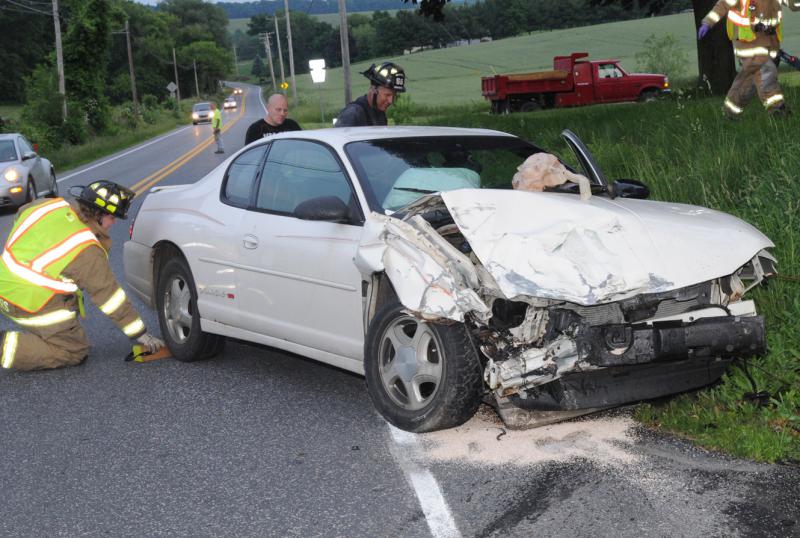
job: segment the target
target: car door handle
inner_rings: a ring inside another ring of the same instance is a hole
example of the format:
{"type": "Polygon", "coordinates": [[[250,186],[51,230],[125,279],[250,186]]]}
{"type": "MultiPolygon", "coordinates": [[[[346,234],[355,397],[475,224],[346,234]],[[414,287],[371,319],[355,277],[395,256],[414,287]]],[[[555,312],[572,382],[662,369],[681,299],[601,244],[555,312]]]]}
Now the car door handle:
{"type": "Polygon", "coordinates": [[[257,249],[259,242],[257,237],[250,234],[246,234],[243,239],[243,244],[246,249],[257,249]]]}

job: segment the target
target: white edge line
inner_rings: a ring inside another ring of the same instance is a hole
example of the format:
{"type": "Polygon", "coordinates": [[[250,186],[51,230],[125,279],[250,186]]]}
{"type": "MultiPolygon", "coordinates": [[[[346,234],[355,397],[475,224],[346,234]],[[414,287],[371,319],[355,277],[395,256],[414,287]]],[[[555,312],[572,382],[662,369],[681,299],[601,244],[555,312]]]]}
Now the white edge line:
{"type": "Polygon", "coordinates": [[[191,127],[187,125],[172,132],[135,147],[125,152],[85,168],[76,171],[60,178],[56,180],[59,183],[76,175],[81,174],[93,169],[101,166],[118,159],[126,156],[139,150],[156,143],[164,139],[179,133],[191,127]]]}
{"type": "Polygon", "coordinates": [[[416,493],[421,508],[425,516],[430,532],[434,538],[460,538],[461,534],[457,527],[449,508],[443,496],[437,481],[429,470],[423,467],[403,455],[410,453],[411,456],[419,452],[418,444],[415,435],[401,430],[389,424],[388,427],[393,439],[401,450],[392,450],[396,460],[406,475],[408,481],[416,493]]]}

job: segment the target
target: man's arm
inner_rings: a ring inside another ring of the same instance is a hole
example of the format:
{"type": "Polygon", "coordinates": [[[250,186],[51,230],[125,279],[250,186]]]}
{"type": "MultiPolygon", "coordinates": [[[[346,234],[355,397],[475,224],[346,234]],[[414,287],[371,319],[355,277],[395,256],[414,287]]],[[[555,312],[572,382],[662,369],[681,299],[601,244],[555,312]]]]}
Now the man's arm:
{"type": "Polygon", "coordinates": [[[702,20],[702,24],[712,27],[724,17],[726,16],[731,8],[728,0],[718,0],[714,6],[705,16],[702,20]]]}
{"type": "Polygon", "coordinates": [[[246,132],[245,141],[245,146],[257,139],[260,138],[259,134],[259,124],[261,120],[257,121],[259,122],[255,122],[249,126],[246,132]]]}
{"type": "Polygon", "coordinates": [[[351,103],[344,108],[339,114],[335,127],[362,126],[368,125],[367,123],[363,109],[357,104],[351,103]]]}
{"type": "Polygon", "coordinates": [[[122,288],[112,273],[105,251],[99,246],[90,246],[80,253],[68,266],[63,272],[64,276],[72,279],[79,287],[87,292],[95,305],[116,324],[120,330],[130,338],[137,338],[143,335],[146,331],[143,321],[126,296],[122,288]]]}

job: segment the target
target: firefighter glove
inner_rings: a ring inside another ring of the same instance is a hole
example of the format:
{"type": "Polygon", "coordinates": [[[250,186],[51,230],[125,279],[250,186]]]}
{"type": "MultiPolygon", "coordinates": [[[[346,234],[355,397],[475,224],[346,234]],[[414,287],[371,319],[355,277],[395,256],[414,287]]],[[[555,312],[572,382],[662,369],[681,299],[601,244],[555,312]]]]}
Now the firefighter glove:
{"type": "Polygon", "coordinates": [[[155,337],[148,333],[146,333],[136,339],[145,349],[149,353],[154,353],[166,345],[160,338],[155,337]]]}
{"type": "Polygon", "coordinates": [[[698,30],[698,34],[697,35],[699,40],[704,38],[710,29],[709,25],[705,23],[703,23],[698,30]]]}

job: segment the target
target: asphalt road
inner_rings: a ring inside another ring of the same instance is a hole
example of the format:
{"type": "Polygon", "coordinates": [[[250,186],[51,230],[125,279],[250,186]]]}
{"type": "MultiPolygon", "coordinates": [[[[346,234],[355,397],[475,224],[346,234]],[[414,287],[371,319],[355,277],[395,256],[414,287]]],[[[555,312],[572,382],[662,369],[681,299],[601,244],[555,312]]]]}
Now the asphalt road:
{"type": "MultiPolygon", "coordinates": [[[[0,372],[0,536],[300,536],[349,537],[608,536],[631,537],[800,536],[800,468],[762,465],[715,455],[635,425],[627,408],[530,431],[507,431],[488,407],[461,428],[421,436],[391,429],[374,411],[360,377],[292,355],[232,340],[219,358],[189,365],[170,360],[141,364],[123,362],[131,343],[97,311],[91,308],[84,323],[92,343],[89,360],[75,368],[33,373],[0,372]]],[[[70,173],[59,173],[61,189],[107,177],[144,191],[149,185],[194,182],[242,146],[246,127],[263,113],[255,87],[248,87],[245,111],[226,112],[225,155],[214,155],[210,126],[185,127],[149,143],[70,173]]],[[[122,279],[121,250],[128,226],[119,223],[111,255],[115,273],[122,279]]],[[[159,330],[154,312],[137,303],[149,328],[159,330]]],[[[0,214],[0,233],[6,237],[13,215],[0,214]]]]}

